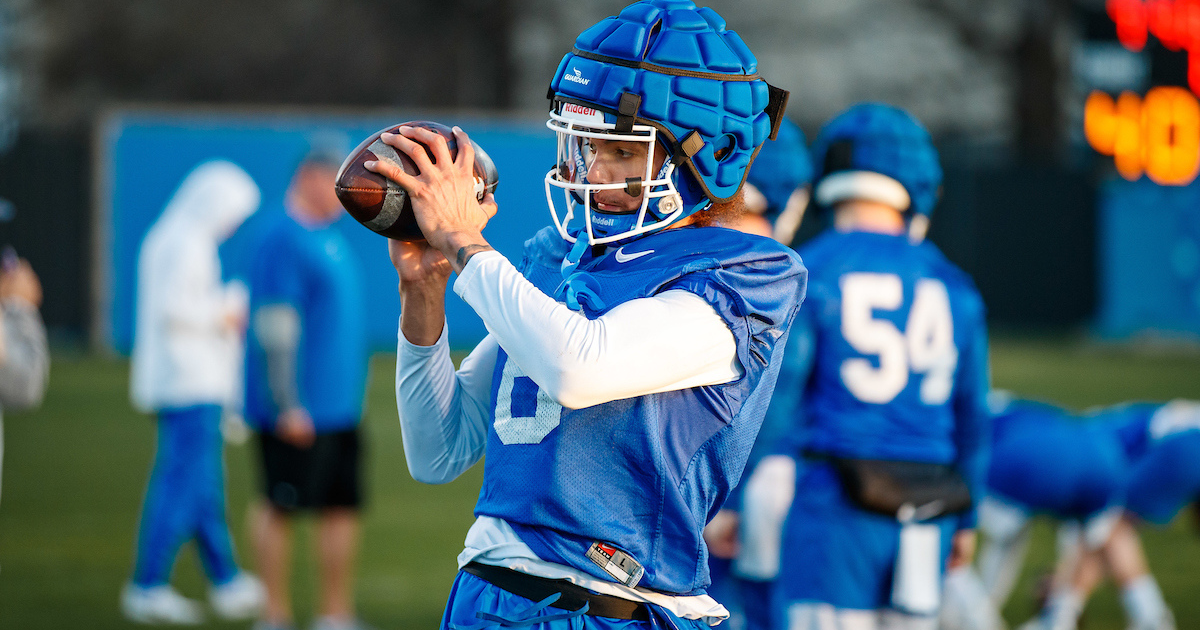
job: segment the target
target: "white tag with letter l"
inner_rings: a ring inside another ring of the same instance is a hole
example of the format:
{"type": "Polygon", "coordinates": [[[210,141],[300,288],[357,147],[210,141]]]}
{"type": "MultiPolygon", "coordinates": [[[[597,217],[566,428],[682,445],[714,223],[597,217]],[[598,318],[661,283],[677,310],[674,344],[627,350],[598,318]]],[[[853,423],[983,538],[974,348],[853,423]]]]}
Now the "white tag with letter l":
{"type": "Polygon", "coordinates": [[[940,561],[940,529],[937,525],[905,522],[901,525],[899,550],[893,576],[892,605],[899,610],[916,615],[931,615],[937,613],[940,605],[941,580],[940,561]]]}

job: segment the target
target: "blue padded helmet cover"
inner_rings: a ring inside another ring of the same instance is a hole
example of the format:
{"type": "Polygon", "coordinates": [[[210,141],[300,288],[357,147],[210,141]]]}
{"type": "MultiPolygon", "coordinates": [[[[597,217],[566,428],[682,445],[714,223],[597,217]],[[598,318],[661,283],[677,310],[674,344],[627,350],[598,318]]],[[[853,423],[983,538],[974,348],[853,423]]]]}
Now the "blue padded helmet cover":
{"type": "Polygon", "coordinates": [[[767,139],[772,128],[767,109],[771,94],[766,82],[758,77],[755,57],[736,33],[725,29],[725,21],[710,8],[698,8],[689,0],[645,0],[627,6],[620,14],[601,21],[578,36],[574,50],[563,57],[550,87],[553,100],[587,105],[614,115],[625,92],[641,98],[635,122],[654,126],[669,156],[681,164],[675,171],[675,185],[683,199],[686,215],[735,197],[759,146],[767,139]],[[695,130],[704,144],[687,159],[680,155],[679,145],[695,130]]]}
{"type": "Polygon", "coordinates": [[[747,182],[753,185],[767,200],[766,218],[773,220],[782,212],[795,189],[811,184],[813,175],[813,164],[803,131],[791,119],[784,118],[781,124],[776,139],[764,142],[747,176],[747,182]]]}
{"type": "Polygon", "coordinates": [[[929,133],[912,115],[901,109],[881,103],[859,103],[837,115],[822,128],[814,142],[812,154],[816,169],[814,185],[818,187],[823,178],[836,172],[849,171],[867,171],[882,174],[899,182],[908,192],[912,203],[910,212],[930,216],[938,199],[943,173],[936,150],[929,133]]]}

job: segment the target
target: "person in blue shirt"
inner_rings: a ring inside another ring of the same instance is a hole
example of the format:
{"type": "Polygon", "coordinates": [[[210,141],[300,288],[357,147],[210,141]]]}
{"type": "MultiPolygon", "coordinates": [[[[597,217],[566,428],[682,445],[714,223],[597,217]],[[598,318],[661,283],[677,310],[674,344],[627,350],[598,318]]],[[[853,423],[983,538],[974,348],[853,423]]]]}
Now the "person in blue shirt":
{"type": "Polygon", "coordinates": [[[298,167],[288,189],[283,208],[261,232],[258,249],[248,277],[251,319],[246,352],[245,417],[259,437],[266,505],[257,512],[254,540],[267,596],[260,629],[290,628],[292,623],[289,589],[292,521],[299,512],[317,513],[316,544],[321,576],[318,630],[359,628],[353,605],[353,572],[362,495],[360,426],[369,356],[364,330],[365,317],[359,260],[334,223],[343,213],[332,187],[341,156],[315,151],[298,167]]]}
{"type": "Polygon", "coordinates": [[[1079,414],[1054,405],[1013,399],[1001,393],[994,396],[993,451],[987,479],[988,495],[980,509],[980,525],[988,539],[980,554],[979,579],[987,599],[969,599],[961,605],[964,622],[951,627],[996,628],[979,620],[1006,602],[1021,567],[1033,516],[1046,515],[1061,521],[1059,544],[1060,558],[1047,603],[1041,614],[1026,626],[1033,629],[1074,630],[1088,596],[1108,570],[1116,581],[1131,628],[1139,630],[1169,630],[1175,626],[1172,615],[1150,571],[1135,527],[1141,520],[1164,525],[1200,493],[1200,406],[1185,400],[1166,404],[1126,403],[1079,414]]]}
{"type": "Polygon", "coordinates": [[[408,127],[382,140],[410,156],[421,170],[415,178],[384,162],[369,164],[410,192],[425,242],[390,244],[402,294],[396,386],[407,463],[416,480],[446,483],[484,458],[484,481],[441,627],[446,630],[535,626],[544,629],[706,628],[728,615],[705,591],[709,583],[703,529],[736,485],[770,398],[787,330],[803,299],[806,273],[795,253],[771,240],[719,227],[745,210],[740,188],[758,149],[780,123],[787,94],[759,78],[754,56],[717,13],[684,0],[644,0],[583,31],[551,80],[550,126],[557,138],[558,160],[544,178],[554,223],[528,241],[519,267],[491,248],[480,231],[497,210],[494,198],[475,199],[467,137],[456,128],[459,154],[452,160],[441,137],[408,127]],[[452,287],[482,318],[490,333],[455,370],[450,360],[443,304],[450,272],[459,274],[452,287]]]}
{"type": "MultiPolygon", "coordinates": [[[[770,590],[778,569],[779,537],[783,517],[772,519],[772,510],[761,502],[743,503],[745,481],[763,458],[789,429],[793,418],[772,412],[781,393],[777,390],[748,460],[743,480],[704,531],[709,550],[710,594],[730,610],[729,626],[734,630],[770,628],[770,590]],[[740,527],[743,522],[750,524],[750,533],[740,527]]],[[[785,119],[775,140],[765,142],[748,174],[744,188],[748,212],[727,226],[749,233],[768,237],[790,247],[808,204],[812,174],[812,163],[802,129],[789,119],[785,119]]],[[[785,351],[785,362],[781,367],[781,377],[791,369],[786,360],[797,353],[785,351]]],[[[765,481],[760,474],[759,487],[765,481]]],[[[791,491],[789,478],[786,491],[791,491]]]]}
{"type": "Polygon", "coordinates": [[[798,459],[793,496],[783,537],[776,612],[791,630],[849,628],[935,627],[943,567],[970,563],[975,547],[975,500],[980,496],[986,467],[988,356],[983,302],[969,277],[923,239],[943,175],[929,134],[910,114],[885,104],[865,103],[851,107],[824,125],[814,144],[814,201],[832,212],[832,227],[799,250],[811,272],[807,300],[790,333],[800,368],[776,389],[798,393],[792,415],[799,424],[782,450],[798,459]]]}

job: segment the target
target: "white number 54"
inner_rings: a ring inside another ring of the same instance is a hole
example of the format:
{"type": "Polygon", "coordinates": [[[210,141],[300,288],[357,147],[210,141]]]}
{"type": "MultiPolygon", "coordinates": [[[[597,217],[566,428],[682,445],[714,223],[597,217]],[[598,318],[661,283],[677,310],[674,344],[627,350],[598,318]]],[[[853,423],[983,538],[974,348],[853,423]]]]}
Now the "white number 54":
{"type": "Polygon", "coordinates": [[[907,386],[911,373],[924,375],[920,388],[920,400],[929,406],[945,403],[951,392],[958,354],[953,337],[953,326],[947,290],[941,281],[922,278],[916,284],[912,306],[903,332],[890,321],[874,318],[874,310],[894,311],[902,308],[904,287],[900,278],[893,274],[855,273],[844,275],[841,281],[842,297],[842,333],[847,342],[861,354],[877,356],[878,368],[867,358],[846,359],[842,364],[840,371],[843,382],[851,393],[864,402],[878,404],[889,403],[907,386]]]}

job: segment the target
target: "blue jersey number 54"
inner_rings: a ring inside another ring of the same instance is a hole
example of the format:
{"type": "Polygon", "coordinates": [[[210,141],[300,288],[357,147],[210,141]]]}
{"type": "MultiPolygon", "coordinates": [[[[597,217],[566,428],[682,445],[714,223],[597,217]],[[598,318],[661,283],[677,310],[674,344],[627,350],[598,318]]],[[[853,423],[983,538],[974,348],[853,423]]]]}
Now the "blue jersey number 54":
{"type": "Polygon", "coordinates": [[[943,283],[934,279],[920,279],[916,284],[913,301],[905,327],[901,331],[892,321],[874,318],[875,310],[896,311],[903,306],[904,287],[900,278],[895,274],[853,273],[841,277],[842,296],[841,331],[846,341],[861,354],[876,356],[878,367],[868,358],[849,358],[841,364],[840,375],[847,389],[862,402],[885,405],[906,388],[912,375],[921,378],[920,400],[927,405],[940,405],[947,401],[951,393],[958,352],[954,342],[949,296],[943,283]]]}

